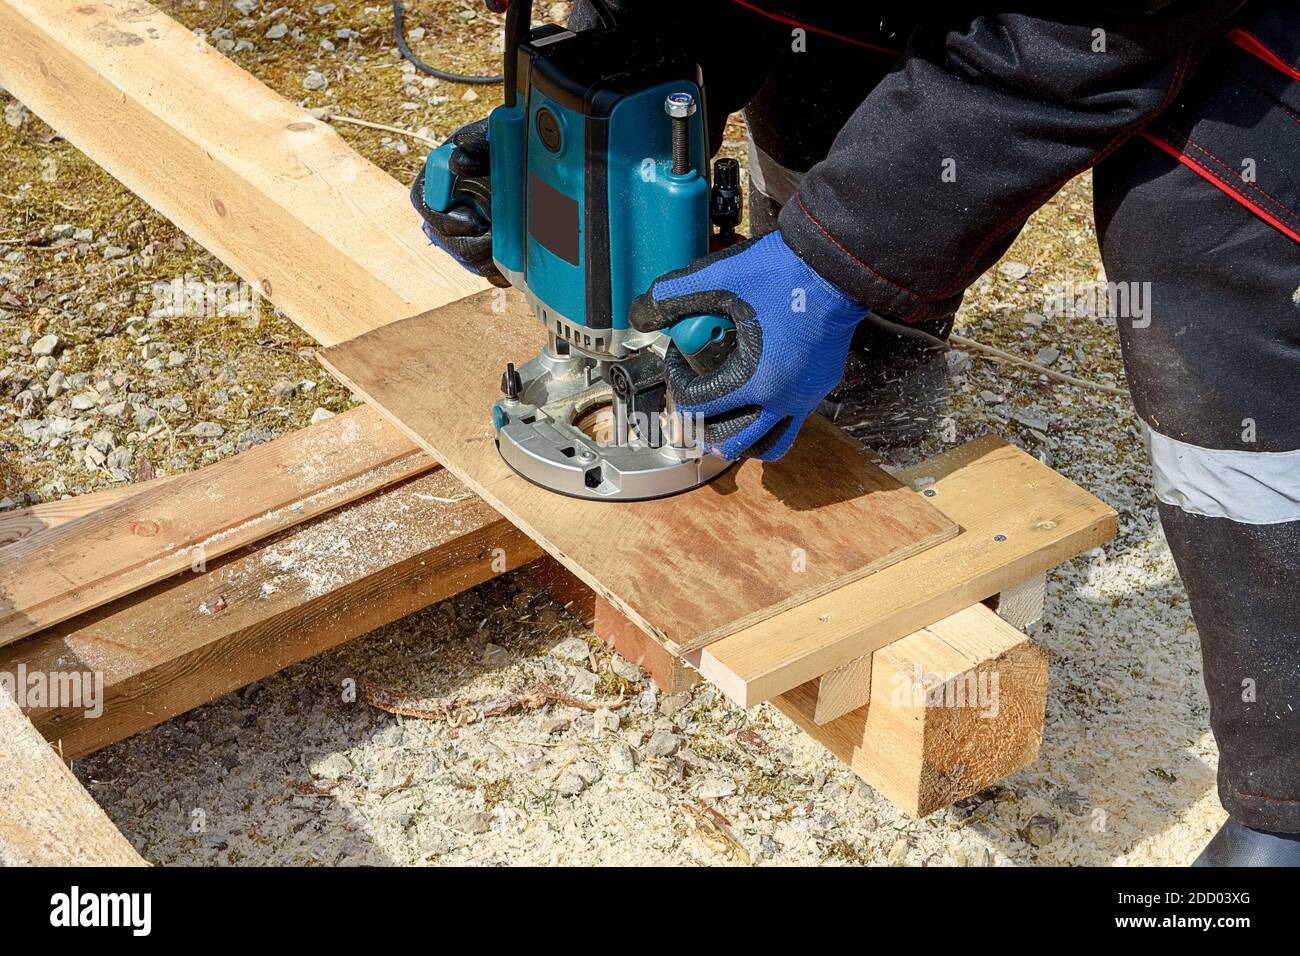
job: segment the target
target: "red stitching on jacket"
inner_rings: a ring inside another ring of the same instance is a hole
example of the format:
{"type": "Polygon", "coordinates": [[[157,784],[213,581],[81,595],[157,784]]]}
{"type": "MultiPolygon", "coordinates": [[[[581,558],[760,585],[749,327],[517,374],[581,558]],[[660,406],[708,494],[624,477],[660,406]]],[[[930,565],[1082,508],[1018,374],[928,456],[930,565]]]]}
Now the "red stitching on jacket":
{"type": "Polygon", "coordinates": [[[1230,199],[1245,207],[1252,213],[1277,229],[1289,238],[1300,243],[1300,233],[1290,228],[1281,220],[1264,208],[1234,189],[1229,188],[1214,172],[1191,156],[1147,131],[1143,131],[1140,136],[1171,156],[1188,169],[1217,188],[1230,199]]]}
{"type": "MultiPolygon", "coordinates": [[[[1204,147],[1186,136],[1167,126],[1162,126],[1166,131],[1176,137],[1181,136],[1185,139],[1185,144],[1192,147],[1206,156],[1217,165],[1226,171],[1237,181],[1266,197],[1300,223],[1300,214],[1293,210],[1285,203],[1265,190],[1256,183],[1249,183],[1241,180],[1238,171],[1224,162],[1204,147]]],[[[1225,180],[1225,185],[1230,184],[1230,180],[1225,180]]]]}
{"type": "Polygon", "coordinates": [[[1291,65],[1275,50],[1265,42],[1245,29],[1238,28],[1233,30],[1228,34],[1227,39],[1239,48],[1295,80],[1300,81],[1300,71],[1291,65]]]}
{"type": "Polygon", "coordinates": [[[746,0],[731,0],[739,5],[765,18],[810,31],[871,50],[898,56],[902,51],[881,46],[801,22],[795,19],[770,11],[765,10],[746,0]]]}
{"type": "Polygon", "coordinates": [[[800,208],[817,229],[834,245],[865,269],[883,281],[907,293],[922,299],[929,299],[925,295],[902,284],[880,273],[833,237],[811,213],[804,204],[800,195],[796,193],[795,198],[800,208]]]}
{"type": "Polygon", "coordinates": [[[1261,795],[1248,793],[1240,791],[1235,791],[1235,796],[1251,799],[1264,801],[1273,803],[1292,804],[1300,803],[1300,800],[1277,798],[1261,795]]]}
{"type": "Polygon", "coordinates": [[[1278,110],[1298,124],[1300,124],[1300,113],[1296,112],[1272,96],[1270,92],[1259,86],[1239,71],[1233,70],[1233,75],[1250,90],[1267,103],[1274,109],[1278,110]]]}

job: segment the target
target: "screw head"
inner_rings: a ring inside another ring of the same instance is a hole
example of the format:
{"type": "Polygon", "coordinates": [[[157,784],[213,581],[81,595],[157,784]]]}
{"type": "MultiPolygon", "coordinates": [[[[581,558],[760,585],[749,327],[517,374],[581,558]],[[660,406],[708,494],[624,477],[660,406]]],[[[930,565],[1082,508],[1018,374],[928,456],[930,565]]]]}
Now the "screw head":
{"type": "Polygon", "coordinates": [[[926,497],[934,497],[937,493],[935,490],[927,488],[921,493],[926,497]]]}
{"type": "Polygon", "coordinates": [[[992,540],[996,542],[1005,542],[1007,539],[1007,535],[999,533],[994,535],[992,540]]]}
{"type": "Polygon", "coordinates": [[[689,92],[677,92],[669,95],[665,102],[665,112],[674,119],[684,119],[695,113],[697,109],[695,99],[689,92]]]}

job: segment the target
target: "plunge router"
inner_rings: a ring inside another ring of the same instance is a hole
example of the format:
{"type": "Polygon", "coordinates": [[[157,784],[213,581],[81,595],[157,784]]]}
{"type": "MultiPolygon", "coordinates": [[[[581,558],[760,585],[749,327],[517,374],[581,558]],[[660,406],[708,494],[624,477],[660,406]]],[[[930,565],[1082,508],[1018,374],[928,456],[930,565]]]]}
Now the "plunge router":
{"type": "Polygon", "coordinates": [[[506,12],[505,102],[489,116],[490,182],[459,179],[450,169],[451,143],[432,152],[425,168],[425,203],[443,212],[460,203],[490,204],[493,260],[504,277],[524,294],[549,335],[543,352],[523,365],[506,364],[501,399],[491,408],[497,446],[504,460],[525,479],[560,493],[590,499],[638,500],[666,496],[697,487],[725,471],[731,463],[706,454],[702,423],[675,413],[665,379],[664,357],[670,345],[680,350],[697,374],[715,368],[734,344],[734,328],[727,318],[694,314],[664,332],[641,333],[628,325],[629,306],[656,278],[734,240],[741,213],[736,161],[719,159],[711,188],[708,176],[704,89],[699,67],[687,57],[616,23],[606,5],[598,2],[603,28],[576,32],[553,24],[531,28],[531,3],[515,1],[506,12]]]}

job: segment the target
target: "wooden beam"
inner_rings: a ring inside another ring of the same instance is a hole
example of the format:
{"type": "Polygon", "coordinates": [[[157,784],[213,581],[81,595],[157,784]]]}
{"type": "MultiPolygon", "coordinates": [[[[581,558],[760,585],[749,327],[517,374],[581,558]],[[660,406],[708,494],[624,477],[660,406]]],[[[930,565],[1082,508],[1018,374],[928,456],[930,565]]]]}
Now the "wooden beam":
{"type": "Polygon", "coordinates": [[[16,509],[0,514],[0,549],[46,529],[58,527],[136,495],[143,491],[169,482],[173,476],[163,476],[149,481],[125,484],[113,488],[16,509]]]}
{"type": "Polygon", "coordinates": [[[364,406],[146,490],[60,527],[40,531],[0,550],[0,646],[182,571],[196,567],[259,539],[433,467],[434,462],[364,406]]]}
{"type": "Polygon", "coordinates": [[[327,345],[488,287],[423,238],[405,188],[356,152],[327,124],[274,93],[203,40],[143,0],[0,0],[0,83],[84,153],[228,265],[316,340],[327,345]]]}
{"type": "Polygon", "coordinates": [[[1108,540],[1116,530],[1116,511],[998,436],[987,436],[902,472],[900,478],[925,484],[933,502],[963,528],[962,533],[909,559],[708,646],[697,658],[700,672],[746,708],[810,681],[1108,540]]]}
{"type": "Polygon", "coordinates": [[[55,752],[23,714],[7,690],[0,688],[0,779],[0,866],[142,866],[146,864],[55,752]]]}
{"type": "Polygon", "coordinates": [[[114,742],[538,557],[541,553],[529,539],[477,499],[467,495],[447,472],[437,469],[209,564],[205,573],[184,573],[0,650],[0,673],[98,673],[103,677],[102,713],[90,716],[82,706],[40,707],[29,712],[34,724],[69,757],[79,756],[114,742]]]}
{"type": "Polygon", "coordinates": [[[816,700],[807,696],[807,685],[771,701],[774,705],[898,807],[918,818],[977,792],[1035,760],[1041,745],[1047,687],[1047,657],[1034,643],[979,603],[942,621],[873,652],[870,703],[826,724],[818,724],[814,715],[816,700]]]}
{"type": "Polygon", "coordinates": [[[631,502],[579,500],[538,487],[514,473],[497,452],[489,410],[499,393],[500,368],[507,361],[523,364],[543,346],[546,334],[522,295],[497,291],[472,296],[325,350],[320,357],[332,373],[384,414],[473,490],[631,620],[675,654],[691,650],[889,566],[956,535],[958,528],[921,497],[871,463],[867,450],[819,416],[807,422],[792,450],[779,462],[744,461],[702,488],[658,500],[631,502]],[[473,335],[474,349],[464,348],[466,335],[473,335]]]}

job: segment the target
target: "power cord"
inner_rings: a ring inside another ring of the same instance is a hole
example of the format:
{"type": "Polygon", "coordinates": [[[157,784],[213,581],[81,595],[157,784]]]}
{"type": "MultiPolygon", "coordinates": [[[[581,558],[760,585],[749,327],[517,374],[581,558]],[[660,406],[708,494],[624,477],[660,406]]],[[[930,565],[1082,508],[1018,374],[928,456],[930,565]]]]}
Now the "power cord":
{"type": "Polygon", "coordinates": [[[462,75],[441,70],[426,63],[413,53],[407,44],[404,33],[404,12],[402,0],[391,0],[394,20],[394,29],[396,45],[400,53],[420,71],[441,79],[461,83],[483,85],[502,83],[505,75],[483,76],[462,75]]]}

